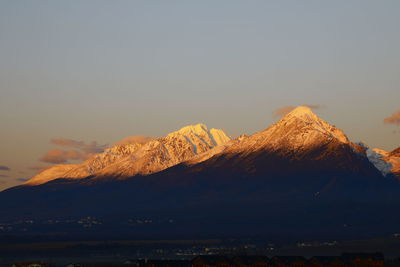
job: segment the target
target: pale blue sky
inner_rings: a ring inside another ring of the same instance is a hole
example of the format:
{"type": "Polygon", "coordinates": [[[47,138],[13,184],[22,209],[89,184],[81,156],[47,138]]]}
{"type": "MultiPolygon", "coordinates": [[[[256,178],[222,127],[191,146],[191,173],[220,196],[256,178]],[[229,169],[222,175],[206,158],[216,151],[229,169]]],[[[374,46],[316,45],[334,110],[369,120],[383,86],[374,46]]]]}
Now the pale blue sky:
{"type": "Polygon", "coordinates": [[[16,178],[30,178],[34,173],[29,167],[42,164],[38,160],[46,151],[56,147],[49,143],[49,139],[61,137],[88,142],[95,140],[101,144],[114,142],[126,136],[139,134],[160,136],[189,124],[202,122],[211,127],[223,129],[233,137],[243,133],[250,134],[265,128],[275,121],[271,113],[277,108],[288,105],[310,104],[323,105],[317,112],[321,117],[345,131],[353,141],[363,140],[371,146],[391,150],[399,146],[400,134],[398,125],[384,125],[382,120],[400,108],[400,1],[337,0],[333,1],[232,1],[72,1],[30,1],[0,0],[0,165],[10,167],[12,171],[0,171],[0,182],[0,189],[17,184],[16,178]]]}

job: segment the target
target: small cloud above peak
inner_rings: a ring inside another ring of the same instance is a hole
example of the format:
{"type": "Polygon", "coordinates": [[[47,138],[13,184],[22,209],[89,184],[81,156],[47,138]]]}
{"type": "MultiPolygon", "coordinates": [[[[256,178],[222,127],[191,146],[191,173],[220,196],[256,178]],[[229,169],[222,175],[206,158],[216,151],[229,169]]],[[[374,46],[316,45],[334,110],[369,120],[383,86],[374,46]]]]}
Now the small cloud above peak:
{"type": "Polygon", "coordinates": [[[66,147],[70,147],[78,149],[83,151],[87,153],[100,153],[104,151],[104,149],[108,147],[108,145],[98,145],[96,141],[92,141],[91,143],[86,144],[86,143],[82,141],[78,141],[70,139],[64,138],[58,138],[54,139],[51,139],[51,143],[55,145],[66,147]]]}
{"type": "Polygon", "coordinates": [[[398,110],[394,112],[391,116],[384,118],[384,123],[387,124],[391,124],[395,125],[400,126],[400,110],[398,110]]]}
{"type": "Polygon", "coordinates": [[[299,112],[310,112],[313,110],[319,109],[323,107],[320,105],[307,105],[293,106],[289,105],[291,106],[285,106],[277,109],[273,112],[273,116],[276,117],[282,117],[295,110],[296,110],[299,112]]]}
{"type": "Polygon", "coordinates": [[[57,138],[55,139],[51,139],[50,143],[61,146],[74,147],[80,147],[84,145],[84,142],[80,141],[73,140],[71,139],[61,138],[57,138]]]}
{"type": "Polygon", "coordinates": [[[125,145],[129,144],[136,143],[144,144],[152,140],[154,140],[154,138],[147,136],[141,135],[137,135],[135,136],[129,136],[113,144],[114,145],[125,145]]]}
{"type": "Polygon", "coordinates": [[[3,171],[10,171],[11,169],[9,167],[2,165],[0,165],[0,170],[3,171]]]}

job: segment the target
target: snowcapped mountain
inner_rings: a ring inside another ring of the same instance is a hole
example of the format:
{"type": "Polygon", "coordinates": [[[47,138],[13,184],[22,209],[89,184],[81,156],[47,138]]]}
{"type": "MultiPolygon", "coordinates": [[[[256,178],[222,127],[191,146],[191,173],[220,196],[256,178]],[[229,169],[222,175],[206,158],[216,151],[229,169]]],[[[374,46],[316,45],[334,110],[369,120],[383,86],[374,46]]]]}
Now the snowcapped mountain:
{"type": "Polygon", "coordinates": [[[350,142],[346,135],[340,130],[324,121],[314,114],[311,109],[305,106],[301,106],[296,108],[285,116],[275,124],[265,130],[243,139],[243,141],[232,147],[229,151],[244,150],[248,153],[252,151],[263,149],[267,149],[273,151],[301,151],[309,149],[323,143],[336,142],[358,148],[358,146],[350,142]]]}
{"type": "Polygon", "coordinates": [[[165,169],[180,163],[191,159],[231,140],[222,130],[216,129],[209,129],[203,124],[198,124],[185,127],[164,137],[152,141],[146,144],[140,149],[124,158],[117,161],[94,174],[95,178],[112,177],[124,178],[133,176],[138,174],[143,175],[148,175],[165,169]]]}
{"type": "MultiPolygon", "coordinates": [[[[163,170],[184,161],[189,160],[231,140],[221,129],[208,129],[206,125],[202,124],[197,124],[184,127],[163,137],[152,140],[148,138],[133,139],[127,144],[116,145],[106,150],[102,153],[95,155],[81,164],[61,165],[57,165],[40,173],[25,183],[25,185],[37,185],[60,178],[78,179],[92,176],[101,178],[103,177],[126,178],[137,174],[146,175],[163,170]]],[[[206,158],[206,155],[201,156],[206,158]]]]}
{"type": "MultiPolygon", "coordinates": [[[[115,146],[79,165],[59,165],[40,174],[23,186],[14,187],[0,193],[0,209],[7,212],[0,213],[0,220],[62,218],[97,216],[104,219],[104,231],[121,234],[125,237],[129,233],[132,238],[158,238],[163,235],[175,238],[181,235],[186,238],[256,235],[275,236],[293,235],[300,238],[358,238],[397,231],[400,223],[400,215],[395,211],[400,205],[400,181],[382,175],[380,166],[376,164],[365,146],[351,142],[343,131],[322,120],[307,107],[300,106],[266,129],[249,136],[241,136],[232,140],[221,130],[209,129],[203,124],[189,126],[160,138],[115,146]],[[126,222],[132,218],[153,218],[156,223],[142,227],[134,227],[126,222]],[[171,217],[176,224],[166,223],[171,217]],[[86,178],[82,179],[59,179],[55,178],[86,178]]],[[[391,171],[395,172],[394,163],[400,153],[398,149],[389,153],[381,153],[379,160],[387,160],[392,166],[391,171]]],[[[63,228],[57,230],[62,233],[68,231],[63,228]]]]}
{"type": "Polygon", "coordinates": [[[314,114],[311,109],[305,106],[300,106],[295,109],[285,116],[280,120],[268,128],[251,136],[244,136],[240,138],[240,141],[232,142],[221,154],[224,159],[234,158],[235,163],[229,161],[225,164],[230,165],[234,168],[246,166],[247,169],[256,172],[256,168],[263,169],[270,164],[269,171],[275,170],[276,172],[283,171],[295,162],[300,162],[299,168],[303,165],[309,168],[309,164],[318,162],[319,166],[315,166],[314,168],[324,167],[356,169],[364,169],[355,163],[360,163],[373,166],[369,164],[363,147],[350,141],[346,135],[339,129],[324,121],[314,114]],[[279,170],[277,166],[281,166],[283,169],[279,170]],[[276,165],[279,161],[281,165],[276,165]]]}

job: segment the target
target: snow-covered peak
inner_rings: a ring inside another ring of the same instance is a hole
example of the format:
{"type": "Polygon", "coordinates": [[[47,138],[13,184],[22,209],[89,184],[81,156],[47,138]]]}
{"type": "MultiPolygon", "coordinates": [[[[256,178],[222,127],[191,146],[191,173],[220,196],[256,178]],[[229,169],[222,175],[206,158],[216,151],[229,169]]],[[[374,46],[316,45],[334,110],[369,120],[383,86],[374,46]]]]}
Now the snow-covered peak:
{"type": "Polygon", "coordinates": [[[201,139],[201,141],[206,143],[208,146],[213,147],[227,142],[231,139],[224,133],[224,131],[220,129],[209,129],[205,124],[199,123],[200,124],[190,125],[186,126],[177,131],[171,133],[167,135],[167,138],[176,138],[180,136],[183,136],[192,142],[195,141],[192,139],[201,139]]]}
{"type": "Polygon", "coordinates": [[[306,106],[299,106],[295,108],[284,117],[290,118],[289,117],[307,118],[312,120],[313,119],[318,119],[318,117],[312,110],[312,109],[306,106]]]}
{"type": "Polygon", "coordinates": [[[283,129],[287,128],[292,130],[294,129],[300,131],[304,137],[307,135],[312,136],[316,134],[321,134],[339,140],[340,142],[348,144],[350,142],[345,134],[339,129],[331,125],[320,118],[307,106],[299,106],[293,110],[276,123],[273,127],[283,129]]]}
{"type": "Polygon", "coordinates": [[[184,127],[177,131],[172,133],[172,134],[177,133],[186,135],[189,134],[193,134],[202,135],[208,132],[209,131],[207,126],[206,125],[202,123],[200,123],[193,125],[189,125],[184,127]]]}
{"type": "Polygon", "coordinates": [[[323,122],[309,107],[305,106],[298,106],[290,112],[283,117],[280,121],[281,122],[287,122],[295,119],[303,121],[307,123],[320,124],[324,124],[320,122],[323,122]]]}
{"type": "Polygon", "coordinates": [[[301,105],[293,110],[273,125],[262,131],[254,134],[248,137],[244,137],[238,138],[239,142],[233,145],[226,150],[227,153],[239,153],[243,155],[247,155],[256,151],[275,151],[280,154],[286,154],[292,157],[299,158],[310,151],[317,149],[335,146],[345,144],[351,147],[358,147],[350,141],[342,131],[326,122],[313,113],[311,109],[301,105]]]}

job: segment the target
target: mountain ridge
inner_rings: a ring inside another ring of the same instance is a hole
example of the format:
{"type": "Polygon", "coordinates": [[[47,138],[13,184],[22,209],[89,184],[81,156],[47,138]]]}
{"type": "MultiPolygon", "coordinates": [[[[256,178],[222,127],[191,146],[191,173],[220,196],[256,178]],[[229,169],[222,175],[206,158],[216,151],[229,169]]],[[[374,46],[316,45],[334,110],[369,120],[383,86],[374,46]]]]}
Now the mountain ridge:
{"type": "MultiPolygon", "coordinates": [[[[212,139],[207,134],[198,138],[203,130],[202,124],[191,130],[191,139],[198,143],[191,143],[181,134],[174,134],[151,141],[138,149],[143,160],[134,166],[152,166],[154,159],[157,166],[164,143],[175,146],[182,143],[189,154],[178,154],[184,158],[189,155],[188,159],[151,173],[133,171],[134,175],[121,179],[116,178],[114,172],[78,179],[57,179],[35,186],[19,186],[0,193],[0,209],[8,211],[0,215],[0,220],[25,219],[44,220],[50,218],[79,218],[85,216],[95,216],[103,219],[107,227],[99,229],[114,233],[129,234],[136,238],[152,238],[166,235],[192,237],[204,236],[265,235],[294,235],[302,237],[331,238],[356,238],[396,232],[400,223],[400,216],[395,210],[400,204],[400,182],[390,176],[384,177],[370,160],[365,146],[351,142],[342,131],[319,118],[311,110],[301,107],[264,130],[249,136],[242,136],[211,148],[212,139]],[[158,223],[144,227],[127,224],[131,218],[150,218],[158,223]],[[199,149],[196,155],[193,144],[199,149]],[[164,223],[172,219],[174,224],[164,223]],[[377,227],[378,222],[385,227],[377,227]]],[[[176,162],[167,158],[165,163],[176,162]]],[[[56,231],[68,231],[63,227],[56,231]]],[[[32,231],[51,231],[41,229],[32,231]]]]}
{"type": "Polygon", "coordinates": [[[230,140],[230,139],[221,129],[208,129],[206,125],[202,124],[197,124],[184,127],[163,137],[155,139],[147,139],[141,138],[142,141],[132,141],[126,144],[117,144],[101,153],[95,155],[80,164],[68,165],[57,165],[41,173],[24,183],[24,185],[36,185],[60,178],[81,179],[90,176],[114,176],[119,178],[123,178],[139,174],[150,174],[167,168],[205,152],[230,140]]]}

